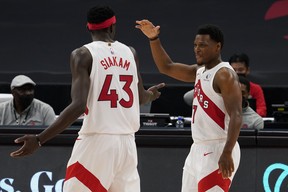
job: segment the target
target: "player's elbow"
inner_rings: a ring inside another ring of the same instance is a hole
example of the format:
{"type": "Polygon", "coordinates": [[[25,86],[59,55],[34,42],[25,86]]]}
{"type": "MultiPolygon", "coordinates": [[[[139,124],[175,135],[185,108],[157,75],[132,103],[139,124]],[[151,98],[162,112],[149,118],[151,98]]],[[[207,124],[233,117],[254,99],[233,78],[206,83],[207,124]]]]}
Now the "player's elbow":
{"type": "Polygon", "coordinates": [[[158,71],[162,74],[169,76],[170,76],[170,68],[168,67],[161,67],[163,68],[158,68],[158,71]]]}
{"type": "Polygon", "coordinates": [[[239,125],[240,128],[242,124],[242,122],[243,117],[242,116],[242,112],[240,111],[238,112],[232,113],[231,115],[231,119],[233,119],[237,125],[239,125]]]}
{"type": "Polygon", "coordinates": [[[76,101],[78,102],[72,102],[72,106],[76,113],[81,115],[82,114],[86,111],[86,102],[80,101],[76,101]]]}

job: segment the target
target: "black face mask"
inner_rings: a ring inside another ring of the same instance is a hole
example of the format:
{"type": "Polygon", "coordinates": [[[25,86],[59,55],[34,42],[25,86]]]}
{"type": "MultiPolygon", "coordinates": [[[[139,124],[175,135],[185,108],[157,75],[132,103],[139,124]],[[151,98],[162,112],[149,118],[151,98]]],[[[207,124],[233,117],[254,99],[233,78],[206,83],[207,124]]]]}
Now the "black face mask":
{"type": "Polygon", "coordinates": [[[248,102],[246,98],[242,96],[242,108],[244,108],[248,106],[248,102]]]}
{"type": "Polygon", "coordinates": [[[23,95],[19,96],[19,98],[20,99],[22,104],[24,108],[27,108],[32,102],[34,98],[34,95],[23,95]]]}
{"type": "Polygon", "coordinates": [[[246,77],[246,74],[242,73],[237,73],[238,76],[246,77]]]}

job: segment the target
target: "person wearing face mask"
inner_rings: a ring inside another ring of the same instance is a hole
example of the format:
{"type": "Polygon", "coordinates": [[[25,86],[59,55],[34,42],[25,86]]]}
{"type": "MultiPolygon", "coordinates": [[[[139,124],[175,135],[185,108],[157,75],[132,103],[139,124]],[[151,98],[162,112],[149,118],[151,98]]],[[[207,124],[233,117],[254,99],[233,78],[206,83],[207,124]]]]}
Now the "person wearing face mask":
{"type": "MultiPolygon", "coordinates": [[[[261,86],[260,85],[250,81],[250,87],[249,98],[253,98],[256,99],[256,112],[262,117],[266,117],[267,113],[267,110],[266,103],[263,90],[261,86]]],[[[238,75],[241,76],[247,77],[249,75],[250,71],[249,59],[248,55],[244,53],[239,53],[241,54],[234,54],[230,57],[229,62],[230,64],[238,75]]]]}
{"type": "Polygon", "coordinates": [[[12,81],[10,87],[13,98],[12,99],[2,103],[0,103],[0,125],[10,125],[33,126],[40,126],[49,125],[53,123],[56,118],[55,113],[53,109],[50,105],[39,100],[34,97],[34,90],[36,83],[30,78],[24,75],[17,75],[12,81]]]}
{"type": "Polygon", "coordinates": [[[248,96],[249,98],[250,86],[250,81],[246,78],[242,76],[239,76],[239,80],[242,93],[242,128],[248,128],[263,129],[264,127],[264,122],[261,116],[254,111],[249,105],[248,96]]]}

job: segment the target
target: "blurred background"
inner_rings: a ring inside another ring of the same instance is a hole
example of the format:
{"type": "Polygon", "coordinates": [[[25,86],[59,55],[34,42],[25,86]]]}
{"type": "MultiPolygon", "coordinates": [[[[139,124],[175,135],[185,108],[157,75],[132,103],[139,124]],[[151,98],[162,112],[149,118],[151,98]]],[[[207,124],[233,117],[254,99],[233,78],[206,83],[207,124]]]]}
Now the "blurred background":
{"type": "MultiPolygon", "coordinates": [[[[285,103],[288,94],[286,90],[288,79],[288,61],[287,57],[288,43],[288,5],[287,0],[278,1],[272,0],[253,1],[205,0],[182,0],[178,1],[164,0],[147,0],[143,1],[121,0],[113,0],[108,3],[115,11],[117,16],[117,40],[132,46],[137,50],[140,61],[140,70],[146,86],[162,82],[166,83],[167,87],[163,89],[164,93],[159,107],[153,108],[157,112],[165,112],[175,115],[191,116],[191,109],[182,102],[182,97],[185,92],[193,88],[193,84],[184,83],[159,74],[151,55],[148,40],[139,30],[135,29],[135,20],[148,19],[161,26],[160,39],[173,60],[191,64],[195,63],[193,48],[194,37],[198,26],[205,23],[211,23],[220,26],[223,30],[225,37],[222,59],[226,62],[232,54],[244,52],[250,57],[251,72],[250,79],[263,87],[269,115],[271,116],[270,104],[285,103]],[[170,100],[176,100],[181,101],[174,107],[170,100]]],[[[31,77],[38,85],[36,89],[36,97],[52,105],[58,115],[70,101],[70,84],[71,78],[69,64],[69,59],[71,51],[91,41],[90,35],[86,29],[86,13],[89,8],[97,4],[108,4],[103,0],[94,1],[90,0],[52,0],[46,1],[28,0],[0,0],[0,57],[1,61],[0,82],[0,93],[10,92],[9,85],[13,77],[18,74],[25,74],[31,77]]]]}
{"type": "MultiPolygon", "coordinates": [[[[221,27],[225,36],[225,41],[221,58],[226,62],[232,54],[244,52],[250,57],[250,80],[261,85],[264,92],[267,108],[267,116],[272,117],[272,104],[284,104],[288,97],[288,0],[235,1],[227,0],[147,0],[143,1],[131,0],[41,0],[0,0],[0,93],[10,93],[10,82],[17,74],[25,74],[32,78],[37,84],[35,88],[35,97],[51,105],[58,115],[70,102],[70,95],[71,77],[69,65],[70,51],[92,41],[86,27],[86,13],[89,8],[98,4],[107,4],[115,10],[117,18],[117,40],[132,46],[137,50],[140,61],[140,71],[146,87],[162,82],[166,82],[166,87],[162,89],[162,97],[151,104],[143,107],[141,112],[169,114],[171,116],[191,117],[191,107],[184,102],[183,95],[193,88],[193,84],[185,83],[175,80],[160,74],[155,66],[151,54],[148,40],[139,30],[135,29],[135,20],[149,19],[156,25],[161,25],[161,32],[160,37],[164,47],[173,60],[189,64],[195,63],[193,48],[195,34],[199,25],[207,23],[215,24],[221,27]]],[[[60,192],[67,160],[70,154],[79,126],[70,128],[46,145],[34,156],[27,157],[20,161],[9,157],[9,153],[17,148],[13,142],[15,138],[27,132],[37,134],[41,129],[34,128],[28,129],[24,127],[20,128],[0,127],[0,151],[4,154],[0,161],[1,168],[0,179],[0,191],[29,191],[28,187],[39,187],[40,191],[52,189],[55,184],[53,191],[60,192]]],[[[136,135],[139,157],[139,172],[141,177],[142,191],[174,191],[180,191],[182,171],[184,160],[189,151],[192,142],[190,129],[178,129],[158,127],[143,127],[136,135]]],[[[275,130],[266,129],[262,130],[248,129],[241,130],[239,140],[242,150],[241,165],[234,181],[231,191],[270,191],[269,182],[272,189],[280,186],[279,182],[283,182],[281,191],[287,191],[287,176],[285,181],[280,171],[285,170],[287,174],[288,132],[284,130],[288,126],[287,122],[280,126],[281,130],[275,130]],[[268,177],[274,169],[279,173],[268,177]]]]}

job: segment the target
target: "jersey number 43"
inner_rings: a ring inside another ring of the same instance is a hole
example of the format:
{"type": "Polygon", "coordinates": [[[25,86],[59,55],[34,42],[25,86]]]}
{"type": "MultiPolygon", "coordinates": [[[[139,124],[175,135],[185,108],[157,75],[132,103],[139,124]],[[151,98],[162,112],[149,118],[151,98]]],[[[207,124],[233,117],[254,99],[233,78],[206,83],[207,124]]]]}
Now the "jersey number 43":
{"type": "Polygon", "coordinates": [[[118,94],[116,89],[111,89],[111,84],[113,76],[114,75],[107,75],[104,82],[99,96],[98,101],[110,101],[111,108],[117,108],[118,103],[118,101],[120,105],[125,108],[130,108],[133,104],[133,93],[130,87],[132,83],[133,79],[133,76],[131,75],[119,75],[119,80],[120,82],[124,82],[124,84],[121,91],[123,91],[122,90],[126,92],[128,96],[128,100],[123,99],[118,97],[118,94]]]}

